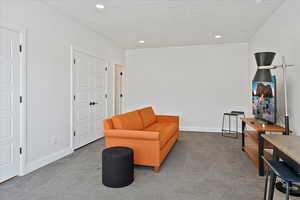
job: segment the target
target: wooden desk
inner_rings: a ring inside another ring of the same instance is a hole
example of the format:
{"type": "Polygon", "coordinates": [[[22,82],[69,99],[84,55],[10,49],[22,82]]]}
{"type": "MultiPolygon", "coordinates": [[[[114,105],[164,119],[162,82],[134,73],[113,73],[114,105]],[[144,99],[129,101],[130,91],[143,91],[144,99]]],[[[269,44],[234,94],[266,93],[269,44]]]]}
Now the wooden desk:
{"type": "MultiPolygon", "coordinates": [[[[291,166],[298,172],[299,172],[300,168],[300,138],[299,136],[279,135],[262,135],[262,138],[267,142],[271,143],[273,146],[273,160],[279,160],[279,157],[280,158],[291,166]]],[[[274,190],[276,181],[276,177],[275,176],[271,176],[270,185],[270,193],[269,200],[273,199],[274,190]]],[[[297,192],[291,192],[291,195],[300,197],[299,196],[300,194],[297,192]]],[[[292,185],[294,186],[298,187],[300,186],[292,185]]]]}
{"type": "Polygon", "coordinates": [[[262,135],[263,138],[270,143],[281,152],[286,155],[290,158],[292,159],[300,165],[300,137],[298,136],[277,135],[276,135],[262,135]]]}
{"type": "Polygon", "coordinates": [[[258,173],[260,176],[264,176],[265,167],[264,164],[263,159],[260,157],[264,154],[267,159],[271,159],[271,155],[266,152],[265,149],[271,149],[273,145],[268,142],[267,141],[265,145],[264,143],[264,139],[261,137],[267,132],[279,132],[284,133],[285,129],[283,127],[276,125],[265,125],[265,127],[262,126],[262,123],[254,118],[241,118],[242,122],[242,151],[244,151],[252,161],[258,169],[258,173]],[[246,145],[245,143],[245,139],[246,137],[250,139],[254,144],[255,145],[246,145]],[[253,128],[256,131],[250,131],[246,130],[246,125],[253,128]]]}

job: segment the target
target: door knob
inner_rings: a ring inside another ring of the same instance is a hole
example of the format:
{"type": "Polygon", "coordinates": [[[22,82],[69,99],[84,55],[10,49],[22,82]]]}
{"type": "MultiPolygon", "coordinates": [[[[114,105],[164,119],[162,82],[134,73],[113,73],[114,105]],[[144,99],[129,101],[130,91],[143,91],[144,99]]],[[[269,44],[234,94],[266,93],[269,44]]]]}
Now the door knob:
{"type": "Polygon", "coordinates": [[[94,102],[90,102],[89,104],[90,106],[98,104],[99,103],[94,102]]]}

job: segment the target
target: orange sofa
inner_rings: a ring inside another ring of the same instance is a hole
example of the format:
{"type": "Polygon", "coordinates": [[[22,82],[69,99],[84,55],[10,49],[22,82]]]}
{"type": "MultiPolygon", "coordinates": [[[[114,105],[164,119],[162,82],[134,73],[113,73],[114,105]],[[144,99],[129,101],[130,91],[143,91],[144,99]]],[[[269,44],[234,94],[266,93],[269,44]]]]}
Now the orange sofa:
{"type": "Polygon", "coordinates": [[[106,147],[121,146],[126,146],[132,148],[134,151],[134,164],[154,167],[155,172],[159,172],[160,166],[179,137],[179,117],[175,116],[155,115],[151,106],[146,108],[111,117],[103,121],[104,129],[105,143],[106,147]]]}

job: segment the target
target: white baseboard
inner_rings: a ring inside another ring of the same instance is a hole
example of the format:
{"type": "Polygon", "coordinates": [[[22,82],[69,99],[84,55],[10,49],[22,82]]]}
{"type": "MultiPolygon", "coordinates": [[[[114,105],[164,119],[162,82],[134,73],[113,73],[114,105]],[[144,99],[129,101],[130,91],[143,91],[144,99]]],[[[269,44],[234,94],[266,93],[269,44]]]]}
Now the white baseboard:
{"type": "Polygon", "coordinates": [[[24,175],[29,173],[40,168],[49,164],[66,156],[72,153],[73,153],[73,149],[69,147],[67,148],[62,150],[55,153],[49,155],[38,160],[28,163],[25,168],[25,172],[24,175]]]}
{"type": "Polygon", "coordinates": [[[182,131],[186,131],[201,132],[219,132],[217,133],[221,132],[220,128],[215,128],[199,127],[195,127],[185,126],[181,126],[180,129],[182,131]]]}

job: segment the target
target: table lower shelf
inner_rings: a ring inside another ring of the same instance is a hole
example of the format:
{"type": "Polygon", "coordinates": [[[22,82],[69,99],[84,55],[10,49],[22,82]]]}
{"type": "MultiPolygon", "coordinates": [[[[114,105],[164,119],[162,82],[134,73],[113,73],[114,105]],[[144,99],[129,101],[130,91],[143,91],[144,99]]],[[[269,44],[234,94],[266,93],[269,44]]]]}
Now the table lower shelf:
{"type": "MultiPolygon", "coordinates": [[[[258,145],[259,143],[259,136],[257,131],[252,131],[246,130],[248,131],[244,131],[245,135],[245,137],[246,141],[248,137],[253,143],[258,145]]],[[[265,141],[264,146],[265,149],[273,149],[273,144],[272,146],[269,142],[265,141]]]]}
{"type": "MultiPolygon", "coordinates": [[[[249,145],[244,147],[244,151],[246,154],[257,168],[259,167],[259,160],[258,147],[254,145],[249,145]]],[[[265,151],[264,150],[264,155],[266,159],[270,160],[272,159],[272,155],[269,152],[265,151]]],[[[265,164],[265,168],[266,170],[266,166],[265,164]]]]}

